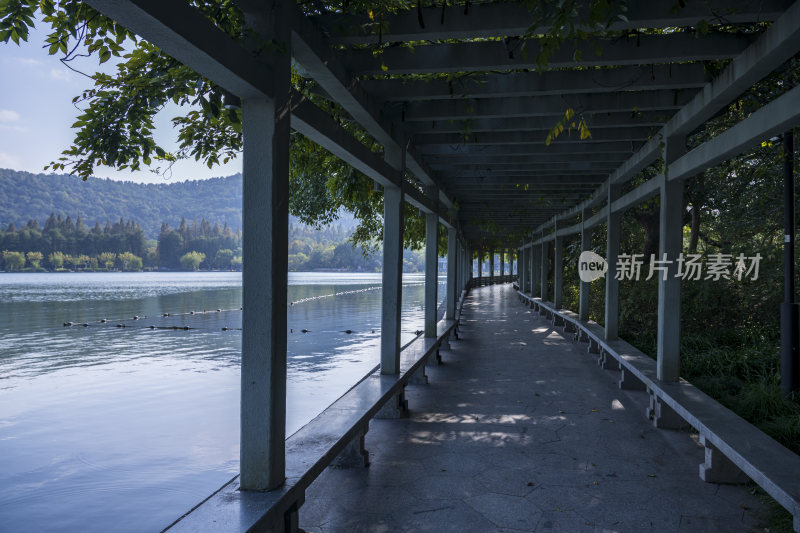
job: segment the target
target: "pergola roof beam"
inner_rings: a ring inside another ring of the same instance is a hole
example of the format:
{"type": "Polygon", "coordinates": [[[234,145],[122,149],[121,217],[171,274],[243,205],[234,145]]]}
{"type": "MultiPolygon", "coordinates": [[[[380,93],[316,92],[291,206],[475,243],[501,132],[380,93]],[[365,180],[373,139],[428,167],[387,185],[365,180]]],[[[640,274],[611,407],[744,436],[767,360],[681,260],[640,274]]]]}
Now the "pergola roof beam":
{"type": "MultiPolygon", "coordinates": [[[[672,135],[683,135],[695,129],[744,91],[794,55],[800,46],[800,2],[794,2],[759,39],[733,60],[720,75],[700,92],[664,126],[658,138],[666,138],[672,135]]],[[[629,161],[608,178],[613,183],[623,182],[660,157],[659,143],[654,139],[645,144],[629,161]]],[[[579,214],[583,208],[596,205],[603,201],[606,191],[604,186],[590,199],[558,216],[559,221],[579,214]]],[[[546,223],[544,228],[552,224],[546,223]]]]}
{"type": "Polygon", "coordinates": [[[460,187],[475,186],[482,187],[485,189],[502,186],[512,186],[530,184],[530,185],[553,184],[598,184],[598,180],[602,180],[606,178],[606,174],[571,176],[560,175],[548,176],[537,176],[535,173],[524,176],[508,176],[504,177],[500,176],[488,178],[477,176],[472,177],[464,176],[453,176],[449,181],[452,185],[456,194],[460,187]]]}
{"type": "MultiPolygon", "coordinates": [[[[328,94],[333,98],[372,136],[382,145],[399,149],[404,142],[382,116],[378,105],[374,100],[345,69],[338,57],[337,53],[313,22],[297,10],[293,21],[292,48],[294,57],[328,94]]],[[[452,201],[428,170],[416,152],[412,149],[407,151],[406,160],[407,168],[426,185],[436,185],[439,191],[439,200],[449,207],[454,207],[452,201]]]]}
{"type": "Polygon", "coordinates": [[[525,145],[511,145],[499,146],[457,143],[449,146],[443,145],[420,146],[420,152],[427,155],[445,155],[449,156],[470,155],[538,155],[550,154],[555,155],[596,154],[600,153],[607,154],[613,153],[629,156],[635,152],[639,145],[631,142],[612,142],[600,144],[555,145],[547,146],[541,142],[525,145]]]}
{"type": "Polygon", "coordinates": [[[162,50],[185,65],[243,99],[257,97],[272,98],[273,85],[270,64],[247,50],[238,42],[218,28],[197,9],[182,0],[131,0],[123,2],[116,0],[86,0],[89,5],[134,33],[155,44],[162,50]]]}
{"type": "Polygon", "coordinates": [[[698,62],[672,65],[626,66],[614,68],[536,72],[521,72],[506,74],[493,74],[462,76],[451,80],[409,80],[385,79],[363,80],[361,85],[377,98],[388,101],[410,101],[467,98],[538,96],[625,91],[702,88],[710,79],[703,65],[698,62]]]}
{"type": "Polygon", "coordinates": [[[464,172],[521,171],[525,172],[550,171],[561,171],[565,170],[576,171],[589,171],[593,170],[600,171],[608,169],[610,171],[618,166],[613,163],[597,163],[581,161],[573,161],[569,162],[530,164],[508,162],[506,163],[474,164],[468,163],[436,164],[432,164],[432,169],[456,172],[464,172]]]}
{"type": "MultiPolygon", "coordinates": [[[[409,133],[452,133],[475,132],[516,131],[550,131],[558,121],[555,117],[512,117],[510,118],[485,118],[468,120],[445,120],[406,122],[402,125],[409,133]]],[[[585,119],[590,130],[614,128],[625,128],[639,126],[660,127],[664,125],[673,113],[668,111],[659,112],[655,111],[635,113],[629,111],[623,112],[585,114],[585,119]]]]}
{"type": "MultiPolygon", "coordinates": [[[[486,38],[524,35],[533,21],[530,11],[524,4],[502,3],[472,4],[468,10],[452,6],[446,13],[445,25],[440,25],[441,7],[422,7],[422,18],[426,23],[424,28],[420,25],[417,11],[412,10],[389,16],[382,20],[384,24],[380,37],[383,42],[400,42],[405,41],[486,38]]],[[[685,27],[696,25],[700,20],[732,24],[768,21],[774,20],[791,4],[791,0],[767,0],[756,3],[746,0],[710,0],[700,3],[688,2],[686,6],[674,13],[667,12],[661,3],[643,0],[629,2],[626,19],[615,18],[609,28],[615,30],[633,30],[641,28],[685,27]]],[[[377,44],[379,40],[377,25],[365,15],[324,15],[313,17],[330,33],[332,42],[348,44],[377,44]]],[[[547,28],[537,28],[536,32],[544,32],[547,28]]]]}
{"type": "MultiPolygon", "coordinates": [[[[469,144],[496,145],[539,143],[544,145],[547,135],[546,131],[500,131],[496,132],[484,132],[472,133],[468,135],[456,133],[429,133],[413,135],[413,140],[418,146],[433,145],[451,145],[461,143],[469,144]]],[[[555,144],[572,143],[600,143],[618,141],[645,141],[658,131],[651,127],[631,127],[627,128],[602,129],[593,131],[591,137],[582,140],[577,128],[569,132],[565,130],[551,143],[555,144]]]]}
{"type": "MultiPolygon", "coordinates": [[[[413,51],[404,47],[385,48],[380,57],[374,55],[372,50],[349,50],[342,52],[344,62],[354,75],[414,74],[504,70],[535,69],[539,47],[534,39],[526,41],[526,53],[520,47],[521,40],[510,43],[499,41],[428,45],[416,47],[413,51]]],[[[636,65],[729,59],[741,53],[751,41],[749,37],[732,34],[707,34],[700,40],[690,33],[676,33],[668,35],[647,35],[617,40],[596,39],[578,42],[578,50],[584,59],[575,62],[575,50],[571,47],[563,47],[549,55],[547,69],[601,66],[636,65]],[[602,55],[596,54],[598,47],[602,47],[602,55]]]]}
{"type": "Polygon", "coordinates": [[[650,91],[571,95],[566,97],[554,96],[485,99],[458,99],[443,101],[413,102],[403,106],[395,106],[393,116],[401,122],[487,118],[528,117],[563,117],[566,108],[572,108],[577,112],[598,113],[658,111],[662,110],[679,109],[691,100],[697,91],[690,89],[650,91]]]}
{"type": "MultiPolygon", "coordinates": [[[[291,110],[291,124],[292,128],[305,136],[360,171],[382,185],[400,186],[404,178],[378,154],[373,152],[345,130],[329,115],[300,95],[293,94],[291,110]]],[[[406,187],[405,197],[407,201],[425,212],[436,213],[445,225],[453,227],[455,222],[450,220],[450,216],[414,187],[406,187]]]]}
{"type": "Polygon", "coordinates": [[[512,155],[500,154],[475,154],[470,153],[449,156],[439,155],[429,155],[425,159],[430,165],[454,163],[463,164],[482,164],[491,165],[497,163],[523,163],[544,164],[579,161],[603,163],[608,162],[614,163],[618,166],[627,159],[625,154],[613,153],[577,154],[573,155],[563,154],[512,155]]]}

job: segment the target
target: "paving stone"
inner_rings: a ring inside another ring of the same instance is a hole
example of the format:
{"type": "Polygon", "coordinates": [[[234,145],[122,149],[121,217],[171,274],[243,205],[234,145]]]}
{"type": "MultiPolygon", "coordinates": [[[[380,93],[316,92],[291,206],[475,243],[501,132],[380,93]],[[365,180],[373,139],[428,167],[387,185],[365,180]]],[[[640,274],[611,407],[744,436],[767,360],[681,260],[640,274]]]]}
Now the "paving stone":
{"type": "Polygon", "coordinates": [[[494,493],[485,493],[465,499],[466,503],[480,513],[491,522],[500,527],[521,529],[530,531],[534,531],[543,513],[526,498],[494,493]]]}
{"type": "Polygon", "coordinates": [[[451,341],[451,350],[443,352],[445,365],[427,367],[430,385],[406,389],[411,415],[405,419],[372,421],[365,440],[372,464],[369,468],[327,469],[310,487],[300,514],[300,527],[321,532],[468,531],[606,532],[721,531],[749,531],[763,526],[767,511],[745,486],[721,486],[703,483],[697,474],[704,450],[685,432],[654,429],[645,416],[647,394],[617,389],[615,372],[602,370],[584,348],[520,304],[508,285],[475,289],[465,304],[459,341],[451,341]]]}

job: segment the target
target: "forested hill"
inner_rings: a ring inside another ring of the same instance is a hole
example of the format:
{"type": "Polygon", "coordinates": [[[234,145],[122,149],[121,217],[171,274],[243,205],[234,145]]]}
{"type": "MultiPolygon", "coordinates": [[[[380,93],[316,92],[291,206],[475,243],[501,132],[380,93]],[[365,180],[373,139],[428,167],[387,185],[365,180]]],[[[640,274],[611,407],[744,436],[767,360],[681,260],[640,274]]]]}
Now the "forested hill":
{"type": "Polygon", "coordinates": [[[20,227],[32,219],[42,222],[52,213],[82,217],[88,223],[134,219],[142,228],[147,238],[157,238],[163,221],[176,228],[184,217],[189,220],[204,218],[232,228],[241,228],[241,174],[205,180],[146,184],[91,178],[85,181],[73,176],[36,174],[0,168],[0,228],[5,228],[11,222],[20,227]]]}

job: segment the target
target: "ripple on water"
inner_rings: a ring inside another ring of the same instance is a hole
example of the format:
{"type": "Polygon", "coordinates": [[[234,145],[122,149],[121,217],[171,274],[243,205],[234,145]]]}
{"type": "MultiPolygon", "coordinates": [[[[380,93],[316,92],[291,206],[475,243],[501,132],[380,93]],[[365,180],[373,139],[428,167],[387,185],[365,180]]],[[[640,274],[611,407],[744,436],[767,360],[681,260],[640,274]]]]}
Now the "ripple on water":
{"type": "MultiPolygon", "coordinates": [[[[235,273],[183,274],[142,274],[0,275],[0,488],[0,514],[4,530],[105,532],[159,530],[229,480],[238,468],[239,371],[241,331],[221,329],[241,327],[241,276],[235,273]],[[190,325],[191,331],[149,329],[150,324],[163,327],[190,325]],[[67,320],[91,326],[62,327],[67,320]]],[[[302,302],[287,309],[287,326],[297,332],[308,328],[309,333],[288,336],[287,434],[295,432],[378,363],[380,322],[380,274],[290,274],[288,300],[302,302]]],[[[423,284],[421,276],[409,277],[403,292],[403,343],[407,342],[422,325],[423,284]]]]}

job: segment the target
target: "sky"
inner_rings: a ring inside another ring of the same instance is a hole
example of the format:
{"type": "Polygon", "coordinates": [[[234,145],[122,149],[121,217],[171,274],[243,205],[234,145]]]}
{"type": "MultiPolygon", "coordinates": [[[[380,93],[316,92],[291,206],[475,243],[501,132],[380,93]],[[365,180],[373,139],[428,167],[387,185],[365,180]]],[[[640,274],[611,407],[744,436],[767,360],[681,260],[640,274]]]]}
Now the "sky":
{"type": "MultiPolygon", "coordinates": [[[[71,127],[79,113],[72,103],[72,99],[93,85],[92,80],[67,68],[59,60],[60,55],[50,56],[42,46],[47,34],[45,25],[37,21],[37,28],[31,32],[27,42],[0,44],[0,167],[42,173],[45,166],[59,157],[62,151],[70,146],[74,133],[71,127]]],[[[226,164],[210,169],[201,162],[183,161],[174,164],[170,176],[155,174],[146,169],[138,172],[120,171],[106,167],[97,167],[94,175],[98,177],[149,183],[160,183],[231,175],[241,171],[241,157],[226,164]]],[[[177,131],[173,129],[170,119],[178,114],[180,107],[172,105],[161,111],[156,118],[155,140],[169,151],[177,148],[177,131]]],[[[94,57],[74,61],[73,65],[83,72],[92,73],[98,70],[98,58],[94,57]]],[[[103,65],[103,70],[115,69],[113,59],[103,65]]]]}

